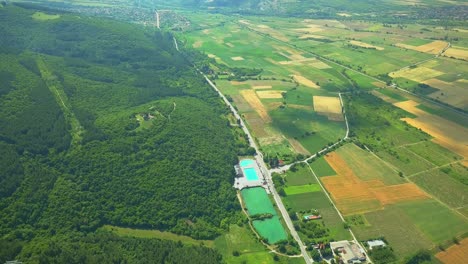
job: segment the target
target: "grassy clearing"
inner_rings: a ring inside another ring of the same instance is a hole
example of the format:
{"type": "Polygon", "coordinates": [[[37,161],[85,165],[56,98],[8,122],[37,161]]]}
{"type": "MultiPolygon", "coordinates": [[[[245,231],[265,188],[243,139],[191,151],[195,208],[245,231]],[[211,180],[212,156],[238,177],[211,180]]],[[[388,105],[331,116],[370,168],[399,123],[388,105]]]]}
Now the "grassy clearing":
{"type": "Polygon", "coordinates": [[[284,178],[287,186],[294,186],[312,184],[316,183],[316,179],[313,176],[308,167],[304,164],[300,164],[295,166],[295,171],[291,170],[288,170],[285,174],[284,178]]]}
{"type": "Polygon", "coordinates": [[[405,181],[400,177],[399,177],[397,172],[389,167],[389,166],[373,155],[371,153],[360,148],[354,144],[347,144],[338,149],[337,152],[345,161],[355,174],[361,179],[365,181],[374,180],[380,180],[386,184],[384,185],[390,185],[404,183],[405,181]]]}
{"type": "MultiPolygon", "coordinates": [[[[242,227],[235,225],[230,225],[229,232],[217,238],[214,242],[215,248],[223,255],[223,259],[228,263],[238,264],[245,263],[273,263],[273,254],[269,253],[265,247],[260,243],[254,234],[250,231],[248,227],[242,227]],[[239,256],[233,256],[233,252],[239,252],[239,256]]],[[[280,261],[277,263],[304,263],[300,261],[302,258],[295,262],[285,257],[280,257],[280,261]]]]}
{"type": "Polygon", "coordinates": [[[322,189],[321,188],[319,184],[308,184],[310,185],[292,186],[291,186],[284,188],[284,192],[285,191],[287,195],[293,195],[311,192],[318,192],[322,189]]]}
{"type": "Polygon", "coordinates": [[[468,186],[463,184],[446,174],[439,170],[432,170],[427,172],[411,177],[411,180],[415,182],[419,186],[429,193],[445,203],[450,206],[455,208],[468,206],[468,197],[466,197],[468,193],[468,186]]]}
{"type": "Polygon", "coordinates": [[[338,174],[333,170],[333,169],[327,162],[324,158],[323,156],[322,156],[317,159],[313,161],[310,165],[314,172],[318,177],[331,176],[338,174]]]}
{"type": "Polygon", "coordinates": [[[399,204],[398,207],[403,209],[417,227],[430,238],[433,242],[438,244],[450,240],[454,237],[467,233],[468,229],[468,221],[457,214],[454,213],[449,209],[443,206],[439,203],[433,200],[424,200],[426,201],[411,202],[399,204]]]}
{"type": "Polygon", "coordinates": [[[70,132],[72,139],[71,146],[78,146],[81,141],[84,130],[79,121],[76,117],[72,109],[67,96],[63,89],[62,85],[56,76],[48,69],[46,61],[40,56],[37,60],[37,65],[40,71],[42,78],[50,90],[61,109],[67,122],[70,126],[70,132]]]}
{"type": "Polygon", "coordinates": [[[436,144],[429,141],[425,141],[420,143],[411,145],[405,146],[405,148],[434,164],[439,166],[444,165],[462,158],[462,157],[436,144]]]}
{"type": "Polygon", "coordinates": [[[40,21],[54,20],[60,18],[61,16],[57,14],[48,14],[41,12],[35,12],[32,16],[33,19],[40,21]]]}
{"type": "Polygon", "coordinates": [[[175,241],[179,241],[186,244],[197,245],[202,244],[209,247],[214,247],[214,240],[196,240],[192,238],[187,236],[179,235],[169,232],[164,232],[157,230],[149,230],[128,228],[118,227],[109,225],[105,225],[100,229],[104,230],[109,231],[116,234],[120,236],[127,236],[141,238],[153,238],[169,240],[175,241]]]}

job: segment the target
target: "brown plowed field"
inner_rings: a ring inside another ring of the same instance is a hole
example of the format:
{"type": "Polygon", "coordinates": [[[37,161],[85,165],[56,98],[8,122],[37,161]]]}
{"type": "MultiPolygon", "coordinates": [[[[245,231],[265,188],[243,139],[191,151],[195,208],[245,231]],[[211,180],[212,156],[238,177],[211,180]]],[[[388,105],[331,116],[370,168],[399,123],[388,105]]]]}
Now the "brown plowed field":
{"type": "Polygon", "coordinates": [[[454,245],[443,251],[436,254],[436,258],[441,261],[441,262],[446,264],[465,263],[468,259],[468,238],[465,238],[465,239],[461,241],[459,245],[454,245]]]}
{"type": "Polygon", "coordinates": [[[240,93],[247,102],[259,115],[265,122],[271,122],[271,119],[266,109],[262,103],[257,96],[255,91],[253,90],[242,90],[240,93]]]}

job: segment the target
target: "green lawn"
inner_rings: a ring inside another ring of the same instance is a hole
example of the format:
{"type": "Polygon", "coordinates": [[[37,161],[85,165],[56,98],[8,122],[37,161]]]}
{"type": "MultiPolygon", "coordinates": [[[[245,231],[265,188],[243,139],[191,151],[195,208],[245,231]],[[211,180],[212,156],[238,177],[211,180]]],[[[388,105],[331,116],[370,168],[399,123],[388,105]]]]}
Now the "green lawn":
{"type": "Polygon", "coordinates": [[[312,192],[317,192],[321,191],[321,188],[319,184],[308,184],[310,185],[293,186],[289,186],[285,188],[284,189],[287,195],[293,195],[312,192]]]}
{"type": "Polygon", "coordinates": [[[336,173],[327,162],[324,158],[323,156],[322,156],[317,159],[313,161],[310,165],[314,172],[318,177],[331,176],[336,175],[336,173]]]}

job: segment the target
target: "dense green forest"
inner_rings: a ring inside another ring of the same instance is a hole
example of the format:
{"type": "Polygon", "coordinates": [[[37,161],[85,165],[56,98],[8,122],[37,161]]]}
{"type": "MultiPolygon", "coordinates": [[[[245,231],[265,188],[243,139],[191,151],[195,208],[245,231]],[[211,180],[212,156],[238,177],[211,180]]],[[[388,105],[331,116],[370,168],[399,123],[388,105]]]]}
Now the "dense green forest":
{"type": "Polygon", "coordinates": [[[199,239],[211,239],[218,236],[241,217],[235,192],[231,187],[234,174],[232,165],[237,161],[237,152],[243,145],[237,141],[237,132],[230,128],[226,115],[228,111],[217,95],[174,48],[171,35],[148,28],[114,21],[67,14],[52,16],[30,8],[26,9],[9,5],[0,9],[0,187],[0,262],[16,259],[29,263],[125,263],[132,262],[155,263],[221,263],[221,257],[216,251],[202,246],[189,246],[178,243],[153,239],[122,238],[96,229],[105,224],[138,228],[165,230],[199,239]]]}

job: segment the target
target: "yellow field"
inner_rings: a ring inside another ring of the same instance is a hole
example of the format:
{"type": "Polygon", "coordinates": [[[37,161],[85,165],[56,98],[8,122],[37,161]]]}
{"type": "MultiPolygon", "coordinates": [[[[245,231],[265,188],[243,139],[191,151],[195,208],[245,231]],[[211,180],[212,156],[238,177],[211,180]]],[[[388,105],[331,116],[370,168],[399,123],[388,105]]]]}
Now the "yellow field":
{"type": "Polygon", "coordinates": [[[446,42],[437,40],[427,44],[418,46],[414,46],[400,43],[397,43],[396,46],[421,52],[433,54],[437,54],[441,52],[443,49],[447,47],[448,43],[446,42]]]}
{"type": "Polygon", "coordinates": [[[466,89],[466,85],[463,80],[459,80],[455,82],[450,82],[452,83],[442,81],[437,79],[430,79],[423,82],[424,83],[440,90],[433,93],[428,96],[439,100],[454,106],[461,108],[468,106],[468,90],[466,89]]]}
{"type": "Polygon", "coordinates": [[[300,75],[292,75],[292,76],[298,83],[311,88],[318,89],[320,88],[316,83],[300,75]]]}
{"type": "Polygon", "coordinates": [[[320,69],[327,69],[332,67],[327,64],[319,60],[315,60],[317,61],[307,64],[315,68],[320,69]]]}
{"type": "Polygon", "coordinates": [[[35,12],[31,17],[36,20],[43,21],[50,20],[54,20],[59,18],[62,16],[55,14],[53,15],[44,13],[42,12],[35,12]]]}
{"type": "Polygon", "coordinates": [[[267,111],[262,103],[257,96],[255,91],[253,90],[242,90],[240,92],[242,96],[245,100],[259,115],[266,123],[271,122],[271,119],[267,111]]]}
{"type": "Polygon", "coordinates": [[[311,34],[305,34],[303,35],[302,35],[298,38],[301,39],[307,39],[311,38],[316,39],[328,39],[327,37],[319,35],[311,34]]]}
{"type": "Polygon", "coordinates": [[[374,48],[379,51],[384,50],[384,48],[376,46],[366,43],[358,41],[355,41],[353,40],[349,42],[353,45],[362,47],[367,48],[374,48]]]}
{"type": "Polygon", "coordinates": [[[402,70],[390,73],[390,77],[395,78],[399,77],[404,78],[415,81],[416,82],[422,82],[436,77],[444,74],[444,72],[439,71],[429,68],[420,66],[412,69],[411,68],[407,68],[402,70]]]}
{"type": "Polygon", "coordinates": [[[430,114],[416,107],[418,103],[411,100],[407,101],[396,103],[394,105],[417,116],[416,118],[403,118],[404,121],[413,126],[421,129],[425,132],[435,138],[432,141],[443,146],[452,151],[462,156],[466,159],[468,156],[468,129],[462,126],[435,115],[430,114]]]}
{"type": "Polygon", "coordinates": [[[468,238],[466,238],[460,242],[459,245],[454,245],[450,247],[444,251],[442,251],[436,254],[436,258],[445,264],[460,263],[465,263],[468,259],[468,238]]]}
{"type": "Polygon", "coordinates": [[[468,50],[464,49],[454,48],[449,48],[449,49],[445,51],[444,56],[457,58],[458,59],[468,60],[468,50]]]}
{"type": "Polygon", "coordinates": [[[315,112],[322,114],[327,116],[329,120],[339,121],[343,121],[342,107],[340,102],[339,97],[314,96],[313,97],[313,103],[315,112]]]}
{"type": "Polygon", "coordinates": [[[253,89],[270,89],[273,87],[270,85],[255,85],[251,86],[253,89]]]}
{"type": "Polygon", "coordinates": [[[259,98],[266,99],[276,99],[283,98],[282,93],[286,91],[273,90],[269,90],[267,91],[261,90],[263,91],[258,91],[256,92],[259,98]]]}

